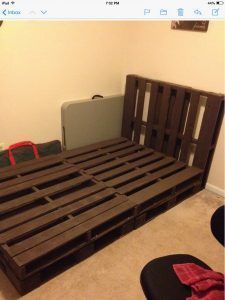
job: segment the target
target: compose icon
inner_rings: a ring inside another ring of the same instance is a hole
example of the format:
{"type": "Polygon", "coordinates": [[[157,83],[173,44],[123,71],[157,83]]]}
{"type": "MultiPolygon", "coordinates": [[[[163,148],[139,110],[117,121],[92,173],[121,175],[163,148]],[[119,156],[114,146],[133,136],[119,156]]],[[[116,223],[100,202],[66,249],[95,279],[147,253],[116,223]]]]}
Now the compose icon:
{"type": "Polygon", "coordinates": [[[212,9],[212,16],[218,16],[219,12],[219,8],[217,9],[212,9]]]}

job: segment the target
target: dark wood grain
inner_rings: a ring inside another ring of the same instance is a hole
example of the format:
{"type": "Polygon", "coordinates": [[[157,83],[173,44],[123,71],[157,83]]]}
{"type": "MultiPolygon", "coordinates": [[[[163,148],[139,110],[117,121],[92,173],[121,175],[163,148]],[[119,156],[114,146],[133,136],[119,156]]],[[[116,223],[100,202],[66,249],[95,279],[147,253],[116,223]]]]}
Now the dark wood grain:
{"type": "Polygon", "coordinates": [[[134,125],[134,141],[137,143],[141,142],[140,141],[141,127],[142,127],[141,123],[142,121],[144,104],[146,88],[146,81],[141,79],[138,82],[138,92],[139,90],[138,97],[137,108],[136,117],[134,125]]]}
{"type": "Polygon", "coordinates": [[[183,139],[181,145],[180,160],[186,162],[188,161],[188,156],[190,145],[192,141],[193,134],[198,110],[200,93],[198,92],[193,92],[191,96],[190,103],[189,113],[188,116],[183,139]]]}
{"type": "Polygon", "coordinates": [[[132,139],[132,125],[135,109],[136,102],[137,88],[137,80],[135,76],[129,75],[128,75],[126,79],[126,84],[124,102],[123,116],[122,127],[121,135],[129,139],[132,139]]]}
{"type": "Polygon", "coordinates": [[[167,118],[168,111],[169,107],[169,103],[171,90],[170,86],[165,86],[163,90],[162,100],[160,110],[159,117],[159,121],[157,133],[156,144],[155,149],[159,151],[161,151],[162,150],[165,133],[165,129],[167,118]]]}

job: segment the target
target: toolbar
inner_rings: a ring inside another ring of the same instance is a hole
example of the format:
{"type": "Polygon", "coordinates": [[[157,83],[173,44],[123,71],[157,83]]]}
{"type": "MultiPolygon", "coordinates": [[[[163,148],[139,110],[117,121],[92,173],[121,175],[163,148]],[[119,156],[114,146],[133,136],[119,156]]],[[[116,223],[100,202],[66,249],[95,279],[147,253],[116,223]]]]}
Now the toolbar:
{"type": "Polygon", "coordinates": [[[0,19],[4,20],[21,19],[151,19],[196,20],[223,19],[225,18],[225,6],[224,1],[206,1],[200,0],[196,1],[188,0],[173,0],[169,1],[161,0],[122,0],[116,1],[94,0],[28,0],[20,0],[4,1],[0,0],[0,19]]]}

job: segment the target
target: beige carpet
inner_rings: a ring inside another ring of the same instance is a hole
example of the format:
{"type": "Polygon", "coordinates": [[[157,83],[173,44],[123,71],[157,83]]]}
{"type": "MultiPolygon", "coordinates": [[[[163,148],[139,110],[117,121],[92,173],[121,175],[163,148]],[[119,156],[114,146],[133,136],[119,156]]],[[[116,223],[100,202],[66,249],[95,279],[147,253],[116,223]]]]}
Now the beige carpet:
{"type": "MultiPolygon", "coordinates": [[[[70,269],[22,298],[28,300],[90,300],[104,300],[113,299],[130,300],[145,299],[142,292],[139,282],[139,277],[143,266],[149,261],[157,257],[177,253],[187,253],[195,256],[203,260],[214,269],[223,272],[223,253],[224,249],[215,239],[212,235],[210,229],[210,219],[216,208],[223,204],[223,198],[207,191],[203,191],[185,201],[169,211],[159,216],[147,224],[136,230],[95,254],[88,259],[70,269]]],[[[1,271],[0,274],[0,300],[18,299],[19,295],[1,271]]]]}

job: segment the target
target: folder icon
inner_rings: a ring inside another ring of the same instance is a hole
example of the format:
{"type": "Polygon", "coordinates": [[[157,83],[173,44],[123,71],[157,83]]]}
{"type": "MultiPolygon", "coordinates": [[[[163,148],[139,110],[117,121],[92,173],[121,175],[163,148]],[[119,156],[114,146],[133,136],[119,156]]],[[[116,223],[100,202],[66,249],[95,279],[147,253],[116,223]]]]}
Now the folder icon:
{"type": "Polygon", "coordinates": [[[160,9],[160,15],[167,15],[167,10],[165,9],[160,9]]]}

